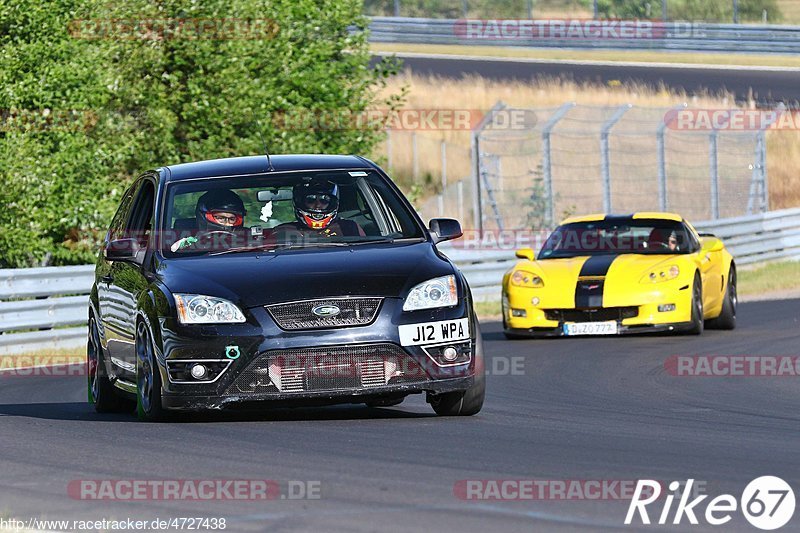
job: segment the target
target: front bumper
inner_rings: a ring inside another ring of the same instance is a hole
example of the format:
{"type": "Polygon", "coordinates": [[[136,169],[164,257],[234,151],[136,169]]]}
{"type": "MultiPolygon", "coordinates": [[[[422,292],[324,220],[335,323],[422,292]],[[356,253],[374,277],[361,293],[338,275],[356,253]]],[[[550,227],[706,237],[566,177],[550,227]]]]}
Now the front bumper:
{"type": "Polygon", "coordinates": [[[593,308],[560,307],[556,309],[571,315],[579,315],[585,311],[586,319],[578,318],[571,320],[555,319],[560,314],[555,309],[547,307],[548,296],[540,289],[512,288],[503,291],[503,315],[506,332],[522,336],[562,336],[564,323],[612,320],[617,321],[619,334],[665,332],[681,330],[691,326],[691,291],[683,285],[676,283],[655,288],[649,287],[640,291],[621,295],[603,295],[603,307],[593,308]],[[592,318],[592,314],[605,315],[616,309],[632,310],[632,313],[625,313],[623,318],[592,318]],[[674,305],[674,309],[670,311],[659,311],[659,306],[674,305]],[[539,305],[533,305],[534,298],[538,299],[539,305]]]}
{"type": "Polygon", "coordinates": [[[246,323],[208,326],[185,326],[170,318],[160,318],[161,341],[156,345],[162,380],[162,404],[166,409],[199,410],[262,406],[267,402],[273,405],[314,405],[341,403],[364,403],[376,398],[425,392],[435,394],[468,389],[473,384],[476,365],[474,326],[470,327],[470,339],[456,343],[461,354],[456,365],[440,365],[431,346],[400,346],[399,325],[467,318],[474,324],[470,301],[461,300],[456,307],[403,313],[401,299],[384,298],[375,320],[368,325],[324,329],[287,331],[280,328],[264,307],[248,308],[246,323]],[[224,370],[208,382],[194,382],[183,373],[177,380],[175,370],[187,361],[211,364],[215,361],[223,361],[224,370]]]}

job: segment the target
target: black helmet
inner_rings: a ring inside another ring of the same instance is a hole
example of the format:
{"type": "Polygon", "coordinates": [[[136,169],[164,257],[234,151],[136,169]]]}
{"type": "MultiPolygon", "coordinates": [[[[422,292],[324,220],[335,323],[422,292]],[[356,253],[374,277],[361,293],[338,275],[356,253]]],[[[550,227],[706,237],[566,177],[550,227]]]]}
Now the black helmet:
{"type": "Polygon", "coordinates": [[[339,189],[336,184],[328,181],[312,181],[298,184],[293,189],[293,202],[297,219],[311,229],[320,230],[325,228],[336,218],[339,205],[339,189]]]}
{"type": "Polygon", "coordinates": [[[234,228],[239,228],[243,226],[243,220],[246,213],[243,202],[239,196],[230,190],[213,190],[205,193],[198,200],[195,213],[198,227],[199,230],[211,231],[218,230],[230,230],[234,228]],[[214,215],[215,212],[220,212],[233,213],[236,217],[232,224],[226,224],[220,223],[214,215]]]}

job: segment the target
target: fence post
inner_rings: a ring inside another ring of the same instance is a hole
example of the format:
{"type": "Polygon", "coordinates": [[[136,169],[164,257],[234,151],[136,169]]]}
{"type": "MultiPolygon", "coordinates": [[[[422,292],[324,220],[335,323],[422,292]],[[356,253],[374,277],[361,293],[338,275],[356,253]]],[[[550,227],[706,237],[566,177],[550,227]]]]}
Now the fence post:
{"type": "Polygon", "coordinates": [[[739,21],[739,13],[738,0],[733,0],[733,23],[738,25],[739,21]]]}
{"type": "Polygon", "coordinates": [[[471,152],[473,195],[473,228],[477,230],[479,235],[482,235],[481,190],[480,177],[480,143],[479,139],[480,135],[480,130],[475,129],[472,133],[471,152]]]}
{"type": "Polygon", "coordinates": [[[566,113],[576,105],[573,101],[563,105],[557,110],[544,126],[542,130],[542,168],[545,192],[546,202],[545,223],[549,226],[553,224],[554,220],[554,197],[552,179],[551,156],[551,132],[556,125],[566,113]]]}
{"type": "Polygon", "coordinates": [[[658,194],[659,210],[663,211],[667,211],[667,186],[665,162],[665,122],[658,125],[657,134],[657,157],[658,189],[658,194]]]}
{"type": "Polygon", "coordinates": [[[667,1],[669,0],[662,0],[662,20],[663,22],[667,22],[668,14],[667,5],[667,1]]]}
{"type": "Polygon", "coordinates": [[[718,163],[718,130],[713,129],[709,136],[709,161],[710,169],[711,191],[711,215],[712,219],[719,219],[719,186],[718,163]]]}
{"type": "Polygon", "coordinates": [[[394,16],[396,17],[400,17],[400,0],[394,0],[394,16]]]}
{"type": "Polygon", "coordinates": [[[478,230],[479,233],[482,237],[483,225],[482,215],[481,180],[480,135],[486,126],[491,123],[495,114],[507,106],[501,101],[498,101],[481,120],[472,131],[472,149],[471,158],[472,166],[473,198],[473,217],[474,229],[478,230]]]}
{"type": "Polygon", "coordinates": [[[611,129],[633,105],[627,104],[618,108],[614,114],[604,123],[601,129],[601,170],[603,185],[603,204],[604,212],[610,213],[612,208],[611,185],[609,151],[608,137],[611,129]]]}

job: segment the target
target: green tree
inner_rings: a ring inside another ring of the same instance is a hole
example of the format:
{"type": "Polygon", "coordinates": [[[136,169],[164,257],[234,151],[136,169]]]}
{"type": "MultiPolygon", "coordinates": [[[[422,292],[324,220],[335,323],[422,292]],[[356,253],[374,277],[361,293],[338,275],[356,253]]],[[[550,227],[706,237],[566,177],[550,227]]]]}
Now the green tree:
{"type": "Polygon", "coordinates": [[[315,116],[326,111],[356,114],[370,107],[394,107],[398,100],[377,101],[376,92],[397,67],[385,62],[371,69],[366,32],[366,21],[357,0],[160,0],[153,2],[138,0],[118,4],[87,0],[5,0],[0,6],[0,112],[7,111],[0,122],[0,196],[6,208],[0,212],[0,267],[89,262],[124,188],[142,170],[166,164],[263,152],[262,133],[271,153],[369,153],[382,134],[379,128],[332,129],[312,123],[290,128],[275,117],[302,109],[315,116]],[[110,28],[111,19],[129,24],[110,28]]]}

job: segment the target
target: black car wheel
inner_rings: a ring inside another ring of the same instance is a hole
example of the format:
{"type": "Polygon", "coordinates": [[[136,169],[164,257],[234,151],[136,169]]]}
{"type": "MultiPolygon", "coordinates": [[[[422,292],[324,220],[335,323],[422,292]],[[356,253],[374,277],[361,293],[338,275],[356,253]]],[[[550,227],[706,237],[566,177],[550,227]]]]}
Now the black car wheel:
{"type": "Polygon", "coordinates": [[[140,322],[137,327],[135,346],[137,361],[136,371],[137,383],[137,414],[139,419],[143,421],[157,421],[163,419],[164,413],[161,403],[161,381],[160,374],[155,358],[148,328],[144,322],[140,322]]]}
{"type": "Polygon", "coordinates": [[[710,328],[728,330],[736,329],[736,309],[738,301],[736,279],[736,270],[734,265],[731,265],[729,273],[727,286],[720,315],[716,318],[708,322],[707,326],[710,328]]]}
{"type": "Polygon", "coordinates": [[[692,299],[691,303],[692,309],[692,315],[691,326],[688,331],[689,334],[694,335],[699,335],[703,333],[704,327],[704,320],[703,316],[704,312],[703,306],[702,285],[699,277],[696,273],[692,290],[692,299]]]}
{"type": "Polygon", "coordinates": [[[437,415],[444,416],[470,416],[476,414],[481,410],[485,396],[485,374],[482,339],[479,327],[475,320],[476,335],[475,356],[475,377],[473,385],[465,391],[458,391],[428,396],[428,400],[437,415]]]}
{"type": "Polygon", "coordinates": [[[131,409],[131,404],[116,393],[112,384],[107,375],[103,359],[103,354],[97,324],[94,316],[90,315],[88,327],[87,360],[88,401],[92,404],[97,412],[116,412],[131,409]]]}

